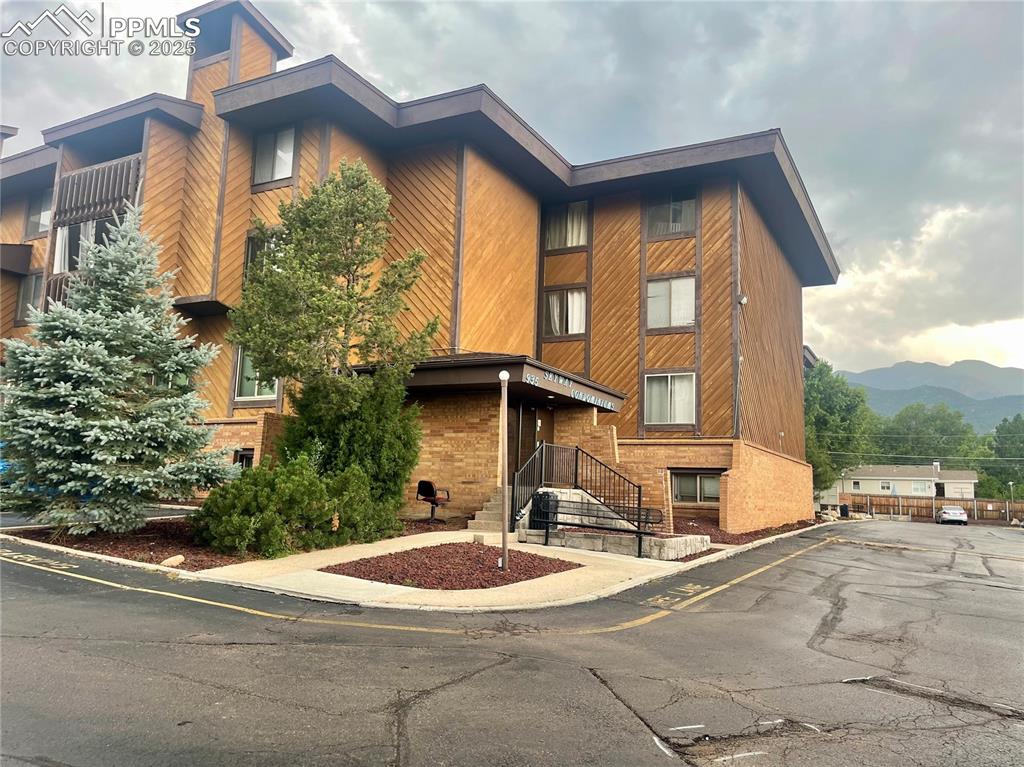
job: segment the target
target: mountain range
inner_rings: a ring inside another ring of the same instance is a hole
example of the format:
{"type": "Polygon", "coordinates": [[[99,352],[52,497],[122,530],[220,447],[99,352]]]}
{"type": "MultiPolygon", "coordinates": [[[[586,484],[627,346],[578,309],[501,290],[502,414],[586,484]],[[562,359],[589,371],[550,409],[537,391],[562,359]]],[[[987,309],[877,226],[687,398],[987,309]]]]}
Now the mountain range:
{"type": "Polygon", "coordinates": [[[904,361],[885,368],[877,368],[860,372],[838,371],[852,384],[864,389],[871,407],[881,415],[891,416],[907,405],[920,402],[929,405],[943,403],[963,413],[966,421],[972,424],[979,433],[989,432],[1003,419],[1024,411],[1024,369],[1011,367],[999,367],[977,360],[962,360],[946,366],[928,362],[923,363],[904,361]]]}

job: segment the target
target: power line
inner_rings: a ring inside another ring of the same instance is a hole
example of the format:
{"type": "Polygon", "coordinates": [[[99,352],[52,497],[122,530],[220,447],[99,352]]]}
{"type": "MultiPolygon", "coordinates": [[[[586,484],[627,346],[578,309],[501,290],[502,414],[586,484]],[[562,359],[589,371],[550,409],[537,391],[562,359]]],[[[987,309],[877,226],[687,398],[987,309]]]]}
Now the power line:
{"type": "Polygon", "coordinates": [[[896,458],[919,459],[928,462],[944,460],[945,461],[966,461],[970,462],[979,461],[1024,461],[1024,457],[1014,457],[1010,458],[992,457],[948,456],[918,455],[908,455],[881,453],[870,453],[851,451],[825,451],[832,455],[853,455],[867,457],[896,458]]]}

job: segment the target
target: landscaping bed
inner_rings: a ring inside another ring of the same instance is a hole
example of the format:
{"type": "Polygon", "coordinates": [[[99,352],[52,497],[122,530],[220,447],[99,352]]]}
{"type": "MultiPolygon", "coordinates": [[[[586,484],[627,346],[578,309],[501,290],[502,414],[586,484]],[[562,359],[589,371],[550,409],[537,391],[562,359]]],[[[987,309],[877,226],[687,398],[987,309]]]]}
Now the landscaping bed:
{"type": "Polygon", "coordinates": [[[681,521],[676,524],[676,534],[697,535],[708,535],[712,543],[736,545],[749,543],[767,537],[795,530],[811,527],[819,523],[814,520],[804,520],[776,527],[763,529],[742,533],[728,533],[719,528],[717,521],[707,518],[696,518],[681,521]]]}
{"type": "Polygon", "coordinates": [[[579,564],[519,551],[509,551],[509,570],[503,572],[496,566],[501,553],[500,548],[474,543],[451,543],[418,548],[326,567],[320,571],[391,584],[428,589],[460,590],[498,587],[578,568],[579,564]]]}
{"type": "Polygon", "coordinates": [[[404,529],[398,536],[405,536],[433,532],[449,532],[467,529],[469,518],[465,517],[452,517],[446,520],[437,519],[433,521],[421,519],[400,519],[404,529]]]}

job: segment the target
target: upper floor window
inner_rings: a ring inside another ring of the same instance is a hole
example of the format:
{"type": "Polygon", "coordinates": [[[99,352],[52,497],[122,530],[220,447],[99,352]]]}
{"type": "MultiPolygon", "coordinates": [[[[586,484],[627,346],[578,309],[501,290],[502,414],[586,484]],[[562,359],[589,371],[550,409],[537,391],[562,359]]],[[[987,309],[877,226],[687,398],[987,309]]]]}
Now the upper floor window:
{"type": "Polygon", "coordinates": [[[243,274],[247,276],[252,268],[262,268],[265,261],[265,255],[267,247],[266,241],[257,237],[251,236],[247,238],[245,252],[243,270],[243,274]]]}
{"type": "Polygon", "coordinates": [[[53,273],[57,274],[77,270],[82,252],[83,245],[90,243],[97,244],[103,244],[108,231],[114,227],[114,220],[111,216],[103,219],[82,222],[58,228],[56,232],[53,273]]]}
{"type": "Polygon", "coordinates": [[[278,384],[277,380],[268,381],[261,378],[259,372],[254,368],[251,358],[244,350],[239,350],[238,354],[237,377],[235,385],[235,399],[268,399],[276,397],[278,384]]]}
{"type": "Polygon", "coordinates": [[[27,321],[29,307],[33,306],[38,307],[41,299],[44,282],[42,271],[25,275],[20,282],[14,321],[19,324],[27,321]]]}
{"type": "Polygon", "coordinates": [[[651,329],[686,326],[694,324],[695,318],[695,279],[691,277],[676,277],[678,278],[648,280],[647,285],[647,327],[651,329]]]}
{"type": "Polygon", "coordinates": [[[695,234],[696,228],[696,196],[694,192],[685,190],[675,190],[650,200],[647,207],[647,238],[666,238],[676,236],[683,236],[695,234]]]}
{"type": "Polygon", "coordinates": [[[43,234],[49,231],[51,219],[51,208],[53,193],[53,188],[48,188],[29,199],[25,238],[29,238],[43,234]]]}
{"type": "Polygon", "coordinates": [[[892,488],[890,481],[880,481],[880,491],[886,492],[890,492],[892,488]]]}
{"type": "Polygon", "coordinates": [[[253,185],[261,184],[288,178],[293,175],[293,164],[295,133],[294,127],[289,127],[277,131],[259,134],[255,138],[253,185]]]}
{"type": "Polygon", "coordinates": [[[582,288],[547,290],[544,296],[544,337],[550,337],[580,335],[586,333],[586,290],[582,288]]]}
{"type": "Polygon", "coordinates": [[[852,482],[852,486],[853,490],[858,491],[861,489],[861,484],[860,480],[853,480],[852,482]]]}
{"type": "Polygon", "coordinates": [[[583,201],[549,207],[546,211],[544,241],[544,247],[545,251],[574,247],[585,247],[588,243],[588,203],[583,201]]]}
{"type": "Polygon", "coordinates": [[[646,376],[645,387],[645,423],[653,425],[664,424],[674,424],[687,425],[695,423],[695,377],[693,373],[683,373],[679,374],[652,374],[646,376]]]}

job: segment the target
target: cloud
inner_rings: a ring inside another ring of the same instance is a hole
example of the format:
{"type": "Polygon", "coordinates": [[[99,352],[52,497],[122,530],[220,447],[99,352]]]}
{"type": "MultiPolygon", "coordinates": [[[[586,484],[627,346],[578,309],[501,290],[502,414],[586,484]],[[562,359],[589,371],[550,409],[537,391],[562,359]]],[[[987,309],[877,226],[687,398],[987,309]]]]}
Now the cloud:
{"type": "MultiPolygon", "coordinates": [[[[297,55],[286,66],[334,53],[395,98],[407,100],[484,81],[571,161],[579,163],[776,127],[782,128],[844,272],[839,286],[806,291],[806,341],[844,369],[885,364],[911,354],[914,344],[949,333],[941,354],[976,358],[976,349],[991,349],[992,359],[1012,357],[998,328],[1024,318],[1024,49],[1024,3],[615,3],[549,2],[461,3],[255,2],[295,44],[297,55]]],[[[183,94],[186,61],[127,57],[115,61],[68,59],[4,60],[0,72],[2,121],[24,129],[8,152],[36,144],[40,129],[154,90],[183,94]]],[[[3,24],[42,9],[45,3],[5,3],[0,8],[3,24]]],[[[147,15],[172,15],[188,4],[161,0],[145,4],[147,15]]],[[[138,4],[107,0],[107,13],[138,14],[138,4]]]]}

